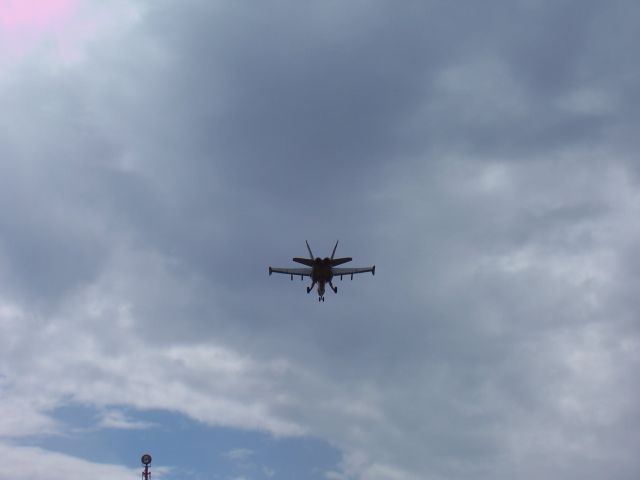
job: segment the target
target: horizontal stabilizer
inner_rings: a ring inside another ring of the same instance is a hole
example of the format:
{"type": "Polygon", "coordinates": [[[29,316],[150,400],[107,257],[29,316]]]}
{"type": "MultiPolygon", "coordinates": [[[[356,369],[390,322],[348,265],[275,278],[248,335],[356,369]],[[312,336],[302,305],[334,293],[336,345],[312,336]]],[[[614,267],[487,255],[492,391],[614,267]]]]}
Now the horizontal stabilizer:
{"type": "Polygon", "coordinates": [[[310,267],[314,265],[314,260],[312,259],[302,258],[298,257],[294,257],[292,260],[297,263],[299,263],[310,267]]]}
{"type": "Polygon", "coordinates": [[[331,266],[334,267],[352,261],[352,257],[344,257],[342,258],[332,259],[331,262],[331,266]]]}

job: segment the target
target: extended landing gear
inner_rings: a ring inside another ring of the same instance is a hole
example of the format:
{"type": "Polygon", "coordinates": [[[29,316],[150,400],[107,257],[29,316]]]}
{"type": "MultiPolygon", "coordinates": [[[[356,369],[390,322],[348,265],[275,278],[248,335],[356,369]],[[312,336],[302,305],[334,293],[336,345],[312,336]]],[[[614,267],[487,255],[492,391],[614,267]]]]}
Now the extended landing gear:
{"type": "Polygon", "coordinates": [[[320,296],[322,297],[318,297],[318,301],[320,302],[320,301],[324,302],[325,300],[324,296],[320,296]]]}
{"type": "Polygon", "coordinates": [[[307,293],[310,293],[313,289],[316,283],[316,281],[312,281],[312,285],[309,287],[307,287],[307,293]]]}
{"type": "Polygon", "coordinates": [[[331,282],[330,282],[329,281],[329,285],[334,292],[336,295],[338,290],[331,282]]]}

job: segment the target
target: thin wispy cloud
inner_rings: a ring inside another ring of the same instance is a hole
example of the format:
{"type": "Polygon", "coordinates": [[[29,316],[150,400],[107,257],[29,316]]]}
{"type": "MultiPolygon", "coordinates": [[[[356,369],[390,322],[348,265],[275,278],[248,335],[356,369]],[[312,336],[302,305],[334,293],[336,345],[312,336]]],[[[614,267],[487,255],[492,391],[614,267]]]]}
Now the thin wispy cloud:
{"type": "Polygon", "coordinates": [[[254,453],[251,449],[239,448],[238,449],[234,449],[224,453],[224,457],[232,461],[237,461],[246,460],[251,457],[254,453]]]}
{"type": "Polygon", "coordinates": [[[99,418],[98,427],[102,428],[125,429],[123,430],[136,429],[147,429],[155,426],[153,423],[135,420],[129,417],[123,412],[119,410],[114,410],[110,409],[101,413],[99,418]]]}

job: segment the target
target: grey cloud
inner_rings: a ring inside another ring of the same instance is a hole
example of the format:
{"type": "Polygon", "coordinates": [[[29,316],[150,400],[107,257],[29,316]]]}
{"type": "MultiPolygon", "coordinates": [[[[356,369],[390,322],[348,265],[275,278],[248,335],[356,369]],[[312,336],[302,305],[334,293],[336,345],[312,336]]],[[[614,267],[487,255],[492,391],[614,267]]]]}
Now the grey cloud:
{"type": "MultiPolygon", "coordinates": [[[[159,376],[171,385],[174,396],[159,404],[132,394],[119,401],[142,408],[173,408],[207,423],[271,430],[277,434],[313,433],[344,449],[344,464],[334,478],[553,478],[602,477],[606,467],[620,478],[634,478],[638,461],[615,446],[636,444],[633,400],[638,390],[632,379],[637,361],[635,229],[636,187],[628,172],[634,167],[635,65],[626,52],[633,49],[635,7],[620,1],[612,9],[566,1],[558,5],[496,2],[480,7],[438,2],[393,6],[388,3],[254,6],[195,2],[154,4],[137,28],[95,48],[83,68],[72,68],[54,82],[46,72],[36,70],[31,81],[2,91],[17,119],[2,134],[2,262],[3,302],[52,301],[57,306],[25,323],[34,330],[62,328],[77,334],[56,347],[43,335],[38,344],[65,367],[64,374],[30,363],[35,350],[11,350],[6,360],[26,375],[61,377],[69,382],[51,391],[57,402],[72,391],[80,401],[111,404],[114,386],[130,388],[128,364],[162,362],[159,376]],[[303,254],[305,238],[324,256],[338,236],[341,252],[364,264],[377,263],[378,275],[338,284],[341,292],[320,308],[298,281],[266,276],[266,267],[303,254]],[[176,358],[167,358],[145,351],[131,358],[120,337],[141,332],[176,358]],[[235,380],[228,359],[243,367],[235,380]],[[226,355],[216,357],[210,345],[222,345],[226,355]],[[79,379],[96,379],[82,390],[79,379]],[[278,370],[278,360],[296,368],[278,370]],[[64,357],[65,348],[79,356],[64,357]]],[[[28,344],[28,334],[3,327],[17,345],[28,344]]]]}

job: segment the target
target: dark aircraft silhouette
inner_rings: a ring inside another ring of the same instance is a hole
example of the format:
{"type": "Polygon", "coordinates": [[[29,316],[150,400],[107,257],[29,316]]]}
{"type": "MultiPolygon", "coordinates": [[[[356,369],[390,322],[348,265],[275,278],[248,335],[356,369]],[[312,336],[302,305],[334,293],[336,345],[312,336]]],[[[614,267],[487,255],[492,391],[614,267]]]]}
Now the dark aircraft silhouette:
{"type": "Polygon", "coordinates": [[[337,266],[352,261],[352,257],[334,258],[338,242],[337,240],[330,258],[326,257],[323,259],[314,257],[307,241],[305,241],[310,257],[304,258],[294,257],[292,261],[305,265],[311,268],[275,268],[269,267],[269,276],[273,273],[281,273],[290,275],[292,281],[294,276],[300,276],[301,280],[306,276],[311,277],[312,283],[310,287],[307,287],[307,294],[311,291],[317,283],[318,301],[324,301],[325,285],[328,283],[332,290],[337,294],[337,288],[332,283],[333,276],[340,276],[341,281],[344,275],[350,275],[352,280],[354,274],[370,272],[375,276],[375,265],[367,268],[334,268],[337,266]]]}

